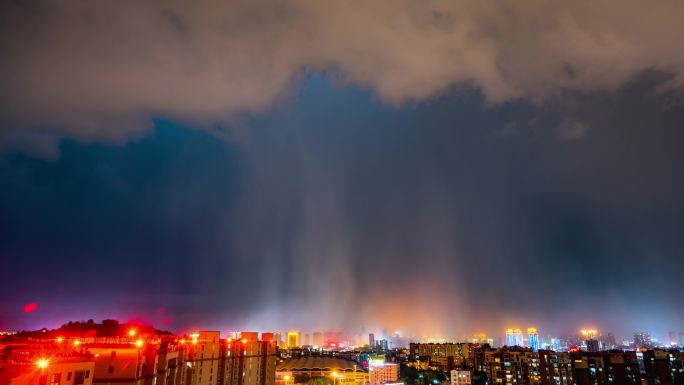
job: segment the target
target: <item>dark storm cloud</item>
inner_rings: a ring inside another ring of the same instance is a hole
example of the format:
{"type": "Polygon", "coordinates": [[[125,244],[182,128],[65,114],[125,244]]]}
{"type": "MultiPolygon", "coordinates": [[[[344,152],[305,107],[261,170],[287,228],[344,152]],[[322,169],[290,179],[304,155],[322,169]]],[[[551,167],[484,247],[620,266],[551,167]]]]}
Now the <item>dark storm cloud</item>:
{"type": "MultiPolygon", "coordinates": [[[[542,101],[567,89],[592,90],[614,90],[644,70],[654,69],[675,74],[664,87],[682,87],[684,62],[680,39],[684,3],[676,0],[647,4],[641,1],[583,1],[556,3],[529,0],[510,3],[471,1],[448,2],[376,1],[372,2],[320,1],[141,2],[135,1],[3,2],[0,14],[0,62],[2,145],[54,155],[58,136],[88,141],[126,141],[152,132],[151,117],[160,115],[206,127],[225,123],[237,113],[259,113],[284,97],[305,68],[336,71],[340,80],[371,89],[382,101],[399,104],[433,97],[458,84],[469,84],[481,90],[490,103],[520,98],[542,101]]],[[[559,135],[575,137],[585,126],[567,125],[559,135]]]]}
{"type": "Polygon", "coordinates": [[[43,161],[16,155],[2,159],[1,250],[13,279],[0,282],[2,293],[16,293],[3,311],[7,325],[35,325],[73,318],[138,316],[155,322],[155,311],[163,306],[175,329],[196,327],[282,329],[402,330],[419,334],[465,335],[480,328],[496,334],[506,325],[535,323],[545,332],[570,332],[586,322],[621,334],[643,327],[659,333],[682,327],[681,233],[684,223],[681,122],[684,118],[682,108],[664,108],[662,99],[649,96],[664,80],[647,78],[614,94],[593,94],[544,108],[518,102],[493,109],[474,93],[459,92],[431,102],[395,109],[373,102],[371,95],[353,88],[335,89],[322,76],[308,78],[295,103],[244,123],[250,134],[243,143],[226,142],[160,121],[154,136],[123,147],[63,143],[60,159],[43,161]],[[571,140],[560,138],[555,128],[573,119],[592,128],[571,140]],[[31,301],[39,304],[41,310],[28,316],[12,313],[31,301]],[[52,280],[55,275],[65,282],[54,288],[52,280]]]}
{"type": "Polygon", "coordinates": [[[680,47],[682,1],[665,1],[647,6],[636,1],[554,3],[529,1],[493,5],[481,2],[303,2],[123,2],[96,2],[4,2],[0,7],[0,146],[53,157],[51,162],[16,153],[0,157],[0,246],[5,274],[0,282],[2,322],[13,327],[88,317],[173,317],[175,327],[250,328],[397,329],[420,333],[470,333],[475,327],[494,332],[509,324],[534,323],[548,331],[568,331],[587,321],[624,333],[633,328],[681,328],[684,208],[682,109],[676,100],[682,85],[684,54],[680,47]],[[26,317],[19,311],[24,304],[36,302],[39,310],[26,317]],[[210,129],[229,138],[224,142],[197,129],[210,129]],[[353,86],[336,88],[328,82],[353,86]]]}

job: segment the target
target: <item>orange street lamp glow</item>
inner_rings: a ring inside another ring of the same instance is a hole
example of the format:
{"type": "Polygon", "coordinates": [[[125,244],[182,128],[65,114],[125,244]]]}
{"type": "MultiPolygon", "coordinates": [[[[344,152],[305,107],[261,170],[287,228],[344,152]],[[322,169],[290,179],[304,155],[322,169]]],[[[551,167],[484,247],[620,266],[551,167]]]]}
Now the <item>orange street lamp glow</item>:
{"type": "Polygon", "coordinates": [[[240,341],[244,344],[246,344],[248,340],[247,339],[243,339],[240,341]]]}
{"type": "Polygon", "coordinates": [[[136,335],[136,331],[135,329],[131,329],[128,331],[128,335],[131,337],[135,336],[136,335]]]}
{"type": "Polygon", "coordinates": [[[290,377],[289,375],[285,375],[284,377],[285,381],[287,381],[291,378],[290,377]]]}
{"type": "Polygon", "coordinates": [[[63,342],[64,340],[64,338],[62,337],[57,337],[56,341],[59,343],[63,342]]]}
{"type": "Polygon", "coordinates": [[[135,345],[139,348],[143,346],[143,341],[139,339],[139,340],[136,341],[135,345]]]}
{"type": "Polygon", "coordinates": [[[79,346],[81,342],[78,340],[74,340],[73,342],[74,346],[79,346]]]}
{"type": "Polygon", "coordinates": [[[190,334],[190,336],[192,340],[192,344],[196,344],[198,343],[199,333],[193,333],[195,334],[190,334]]]}
{"type": "Polygon", "coordinates": [[[40,359],[36,361],[36,365],[41,369],[44,369],[48,367],[49,361],[48,359],[40,359]]]}

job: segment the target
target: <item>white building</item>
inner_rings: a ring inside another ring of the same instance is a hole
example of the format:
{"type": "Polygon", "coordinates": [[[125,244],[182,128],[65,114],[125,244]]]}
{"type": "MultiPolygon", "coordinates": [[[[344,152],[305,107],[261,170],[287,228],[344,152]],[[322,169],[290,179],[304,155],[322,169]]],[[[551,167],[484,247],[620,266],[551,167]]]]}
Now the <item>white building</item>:
{"type": "Polygon", "coordinates": [[[472,375],[470,371],[462,370],[451,370],[450,373],[451,381],[451,385],[472,385],[472,375]]]}

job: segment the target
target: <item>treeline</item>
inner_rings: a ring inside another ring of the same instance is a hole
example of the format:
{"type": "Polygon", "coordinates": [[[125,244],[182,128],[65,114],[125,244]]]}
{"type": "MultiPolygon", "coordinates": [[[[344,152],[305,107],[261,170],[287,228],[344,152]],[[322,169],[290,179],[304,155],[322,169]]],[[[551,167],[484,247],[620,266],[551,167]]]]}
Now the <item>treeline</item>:
{"type": "Polygon", "coordinates": [[[105,337],[126,336],[129,330],[135,329],[137,334],[146,334],[169,335],[173,333],[156,329],[151,326],[135,323],[120,323],[118,320],[106,319],[99,323],[95,322],[92,318],[86,321],[71,321],[60,326],[59,328],[50,330],[46,328],[34,331],[23,331],[15,335],[15,337],[24,338],[55,338],[61,336],[96,337],[105,337]]]}

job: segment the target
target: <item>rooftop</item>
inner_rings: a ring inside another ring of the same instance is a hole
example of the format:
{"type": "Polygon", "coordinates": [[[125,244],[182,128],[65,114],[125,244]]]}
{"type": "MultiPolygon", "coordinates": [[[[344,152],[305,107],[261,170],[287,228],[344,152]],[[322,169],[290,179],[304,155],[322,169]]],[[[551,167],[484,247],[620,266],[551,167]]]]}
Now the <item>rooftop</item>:
{"type": "Polygon", "coordinates": [[[277,365],[277,371],[302,371],[306,370],[327,371],[331,370],[342,371],[354,371],[356,366],[356,371],[363,371],[363,368],[354,361],[339,358],[329,357],[310,357],[304,357],[285,360],[277,365]]]}

